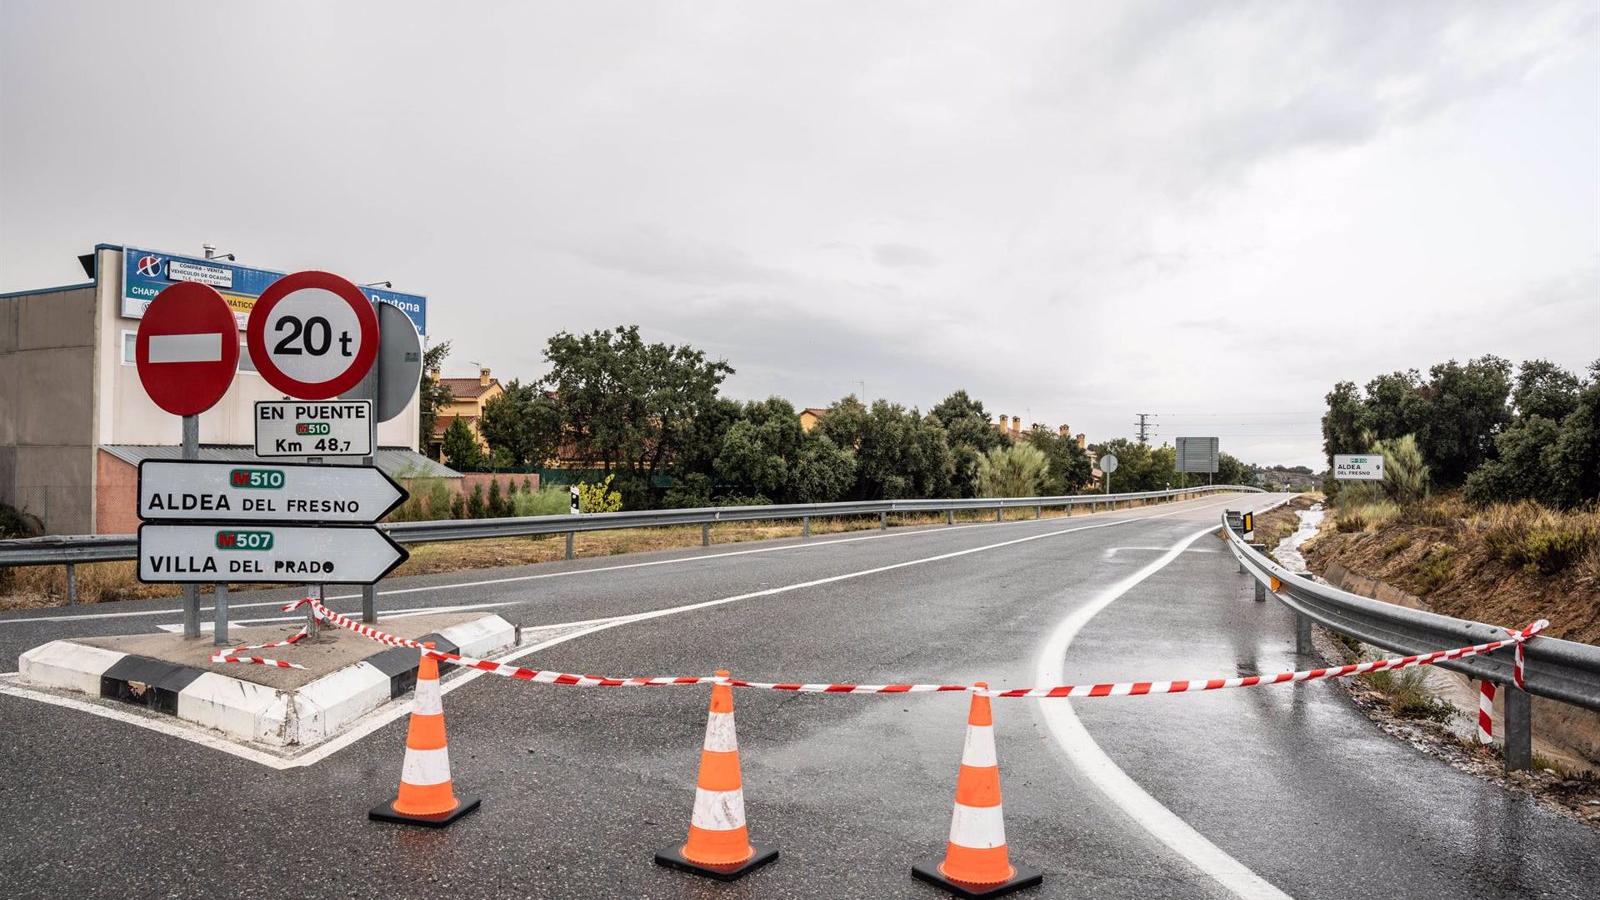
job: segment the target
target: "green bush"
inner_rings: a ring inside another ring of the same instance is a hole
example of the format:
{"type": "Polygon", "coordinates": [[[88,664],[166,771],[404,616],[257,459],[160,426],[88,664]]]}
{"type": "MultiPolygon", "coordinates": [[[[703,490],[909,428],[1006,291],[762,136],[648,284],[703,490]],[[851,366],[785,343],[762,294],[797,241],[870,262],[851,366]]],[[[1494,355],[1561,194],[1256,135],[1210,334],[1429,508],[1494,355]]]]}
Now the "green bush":
{"type": "Polygon", "coordinates": [[[1455,549],[1448,544],[1434,544],[1417,562],[1414,570],[1417,580],[1417,592],[1421,597],[1431,593],[1447,582],[1453,573],[1455,549]]]}
{"type": "Polygon", "coordinates": [[[564,514],[570,512],[570,495],[566,488],[545,488],[535,491],[525,488],[513,497],[514,515],[519,517],[564,514]]]}
{"type": "Polygon", "coordinates": [[[980,495],[987,497],[1021,497],[1036,496],[1041,482],[1047,471],[1047,460],[1044,453],[1031,444],[1020,443],[993,449],[978,459],[978,483],[980,495]]]}

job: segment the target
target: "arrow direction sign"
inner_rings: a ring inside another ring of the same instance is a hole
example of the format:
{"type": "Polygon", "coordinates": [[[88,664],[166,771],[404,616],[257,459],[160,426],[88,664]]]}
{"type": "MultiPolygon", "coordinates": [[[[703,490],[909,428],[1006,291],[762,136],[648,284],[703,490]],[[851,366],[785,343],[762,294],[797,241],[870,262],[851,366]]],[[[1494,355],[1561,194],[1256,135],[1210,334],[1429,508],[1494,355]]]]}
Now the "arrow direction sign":
{"type": "Polygon", "coordinates": [[[377,467],[299,465],[271,463],[233,463],[144,460],[138,468],[138,517],[146,521],[218,521],[365,524],[376,522],[406,500],[410,494],[377,467]]]}
{"type": "Polygon", "coordinates": [[[218,524],[145,524],[139,528],[139,581],[147,583],[318,583],[373,584],[408,558],[409,554],[377,528],[218,524]]]}

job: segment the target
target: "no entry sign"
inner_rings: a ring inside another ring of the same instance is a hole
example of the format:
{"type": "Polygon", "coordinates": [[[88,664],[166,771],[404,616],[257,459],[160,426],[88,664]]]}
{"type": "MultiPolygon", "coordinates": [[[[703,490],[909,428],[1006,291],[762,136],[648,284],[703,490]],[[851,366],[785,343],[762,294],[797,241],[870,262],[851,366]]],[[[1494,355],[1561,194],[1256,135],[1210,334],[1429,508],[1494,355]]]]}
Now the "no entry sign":
{"type": "Polygon", "coordinates": [[[162,410],[180,416],[197,415],[214,405],[228,389],[236,372],[239,354],[236,322],[228,304],[214,288],[197,282],[183,282],[163,289],[148,307],[137,331],[135,356],[138,374],[147,393],[162,410]]]}
{"type": "Polygon", "coordinates": [[[369,372],[379,348],[379,324],[370,301],[354,285],[339,276],[324,272],[308,271],[286,275],[265,290],[251,309],[247,327],[247,346],[259,373],[274,387],[292,397],[310,400],[330,399],[354,387],[369,372]]]}

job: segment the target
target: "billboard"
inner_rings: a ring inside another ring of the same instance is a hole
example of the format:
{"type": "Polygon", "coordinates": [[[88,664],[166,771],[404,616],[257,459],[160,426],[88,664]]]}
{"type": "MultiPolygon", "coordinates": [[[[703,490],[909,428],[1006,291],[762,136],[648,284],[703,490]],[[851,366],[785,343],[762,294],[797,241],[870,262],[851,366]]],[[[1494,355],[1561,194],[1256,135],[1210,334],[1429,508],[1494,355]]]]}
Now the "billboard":
{"type": "MultiPolygon", "coordinates": [[[[130,247],[123,247],[123,277],[120,315],[126,318],[142,318],[146,308],[160,291],[175,283],[189,281],[207,284],[220,292],[234,313],[239,328],[243,330],[255,298],[286,273],[248,267],[213,259],[195,258],[130,247]]],[[[371,300],[390,304],[404,312],[421,334],[426,335],[427,297],[362,286],[361,291],[371,300]]]]}
{"type": "Polygon", "coordinates": [[[1176,437],[1176,471],[1183,473],[1216,473],[1218,469],[1219,439],[1215,437],[1176,437]]]}

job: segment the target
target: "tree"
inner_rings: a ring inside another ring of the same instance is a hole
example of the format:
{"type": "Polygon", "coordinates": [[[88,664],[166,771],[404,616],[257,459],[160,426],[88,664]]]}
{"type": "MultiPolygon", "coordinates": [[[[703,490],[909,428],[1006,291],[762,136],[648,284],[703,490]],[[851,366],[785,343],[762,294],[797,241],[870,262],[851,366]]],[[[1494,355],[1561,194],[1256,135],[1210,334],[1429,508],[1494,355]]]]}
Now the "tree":
{"type": "Polygon", "coordinates": [[[1376,442],[1371,452],[1381,454],[1384,460],[1384,478],[1382,484],[1389,498],[1399,503],[1410,503],[1426,498],[1431,486],[1429,466],[1424,462],[1423,455],[1414,436],[1408,435],[1376,442]]]}
{"type": "Polygon", "coordinates": [[[1322,418],[1323,447],[1330,469],[1335,455],[1364,452],[1370,441],[1364,439],[1367,419],[1366,407],[1362,403],[1357,386],[1351,381],[1341,381],[1324,397],[1328,407],[1322,418]]]}
{"type": "Polygon", "coordinates": [[[994,448],[1010,444],[1010,439],[996,428],[982,403],[969,397],[965,390],[957,390],[930,410],[929,415],[938,420],[945,430],[952,458],[952,483],[954,495],[958,497],[973,497],[978,495],[978,467],[980,457],[994,448]]]}
{"type": "Polygon", "coordinates": [[[1511,397],[1517,415],[1524,419],[1538,416],[1559,424],[1577,407],[1583,383],[1578,376],[1545,359],[1523,361],[1519,369],[1511,397]]]}
{"type": "Polygon", "coordinates": [[[483,453],[475,435],[464,419],[457,416],[445,431],[441,444],[442,453],[451,466],[461,469],[468,469],[480,466],[483,461],[483,453]]]}
{"type": "Polygon", "coordinates": [[[718,480],[731,494],[743,497],[763,497],[784,502],[788,501],[791,468],[797,461],[805,434],[793,407],[788,401],[775,397],[764,401],[747,403],[740,419],[726,430],[721,449],[712,464],[718,480]]]}
{"type": "MultiPolygon", "coordinates": [[[[1417,392],[1415,422],[1417,443],[1437,482],[1445,487],[1462,484],[1469,473],[1493,456],[1495,435],[1510,421],[1507,402],[1510,391],[1510,363],[1498,357],[1486,355],[1462,365],[1453,360],[1430,367],[1430,381],[1417,392]]],[[[1378,433],[1379,438],[1396,437],[1401,435],[1378,433]]]]}
{"type": "Polygon", "coordinates": [[[946,497],[953,486],[954,462],[944,427],[932,416],[923,417],[916,411],[878,399],[869,410],[853,394],[833,404],[817,428],[838,447],[853,450],[855,458],[855,483],[850,493],[851,498],[860,500],[946,497]]]}
{"type": "Polygon", "coordinates": [[[1024,439],[1026,443],[1042,453],[1046,461],[1046,471],[1039,485],[1039,490],[1047,495],[1057,496],[1077,493],[1092,481],[1092,466],[1087,451],[1078,445],[1075,439],[1044,429],[1032,429],[1024,439]]]}
{"type": "Polygon", "coordinates": [[[715,405],[720,384],[734,370],[724,361],[709,361],[704,353],[691,347],[644,342],[636,325],[581,335],[562,332],[549,339],[544,356],[552,368],[540,384],[556,392],[563,427],[583,461],[614,474],[633,508],[648,507],[654,501],[656,476],[670,468],[686,429],[682,426],[715,405]]]}
{"type": "MultiPolygon", "coordinates": [[[[1368,382],[1365,389],[1365,412],[1362,423],[1365,430],[1380,439],[1395,438],[1414,431],[1416,427],[1417,406],[1422,383],[1420,373],[1414,369],[1377,376],[1368,382]]],[[[1371,440],[1365,439],[1354,449],[1340,452],[1361,453],[1369,452],[1371,440]]]]}
{"type": "MultiPolygon", "coordinates": [[[[1213,476],[1215,484],[1231,484],[1247,486],[1257,486],[1256,470],[1230,454],[1223,452],[1219,452],[1218,459],[1218,470],[1213,476]]],[[[1305,474],[1310,474],[1309,468],[1299,467],[1304,470],[1305,474]]]]}
{"type": "Polygon", "coordinates": [[[979,490],[983,497],[1023,497],[1038,496],[1040,482],[1046,476],[1047,462],[1045,454],[1031,443],[1020,443],[1007,447],[997,447],[981,457],[979,465],[979,490]]]}
{"type": "Polygon", "coordinates": [[[790,501],[800,503],[832,502],[844,498],[854,484],[856,463],[852,452],[839,447],[825,435],[813,432],[807,435],[796,460],[790,471],[789,486],[790,501]]]}
{"type": "Polygon", "coordinates": [[[1118,457],[1118,468],[1111,476],[1110,483],[1112,492],[1129,492],[1165,489],[1176,484],[1175,464],[1176,460],[1175,449],[1169,445],[1153,447],[1123,438],[1118,438],[1094,446],[1098,458],[1110,453],[1118,457]]]}
{"type": "Polygon", "coordinates": [[[419,406],[419,445],[426,452],[431,448],[438,411],[454,400],[450,387],[432,378],[433,373],[440,370],[451,349],[451,342],[444,341],[426,350],[424,355],[423,374],[418,390],[419,406]]]}
{"type": "Polygon", "coordinates": [[[622,495],[611,487],[615,476],[608,474],[602,482],[598,483],[579,482],[579,508],[581,513],[617,512],[621,510],[623,504],[622,495]]]}
{"type": "Polygon", "coordinates": [[[484,406],[478,425],[485,440],[495,452],[504,452],[512,466],[537,466],[554,457],[559,449],[562,433],[561,409],[533,383],[523,385],[517,378],[503,386],[503,393],[489,400],[484,406]]]}

